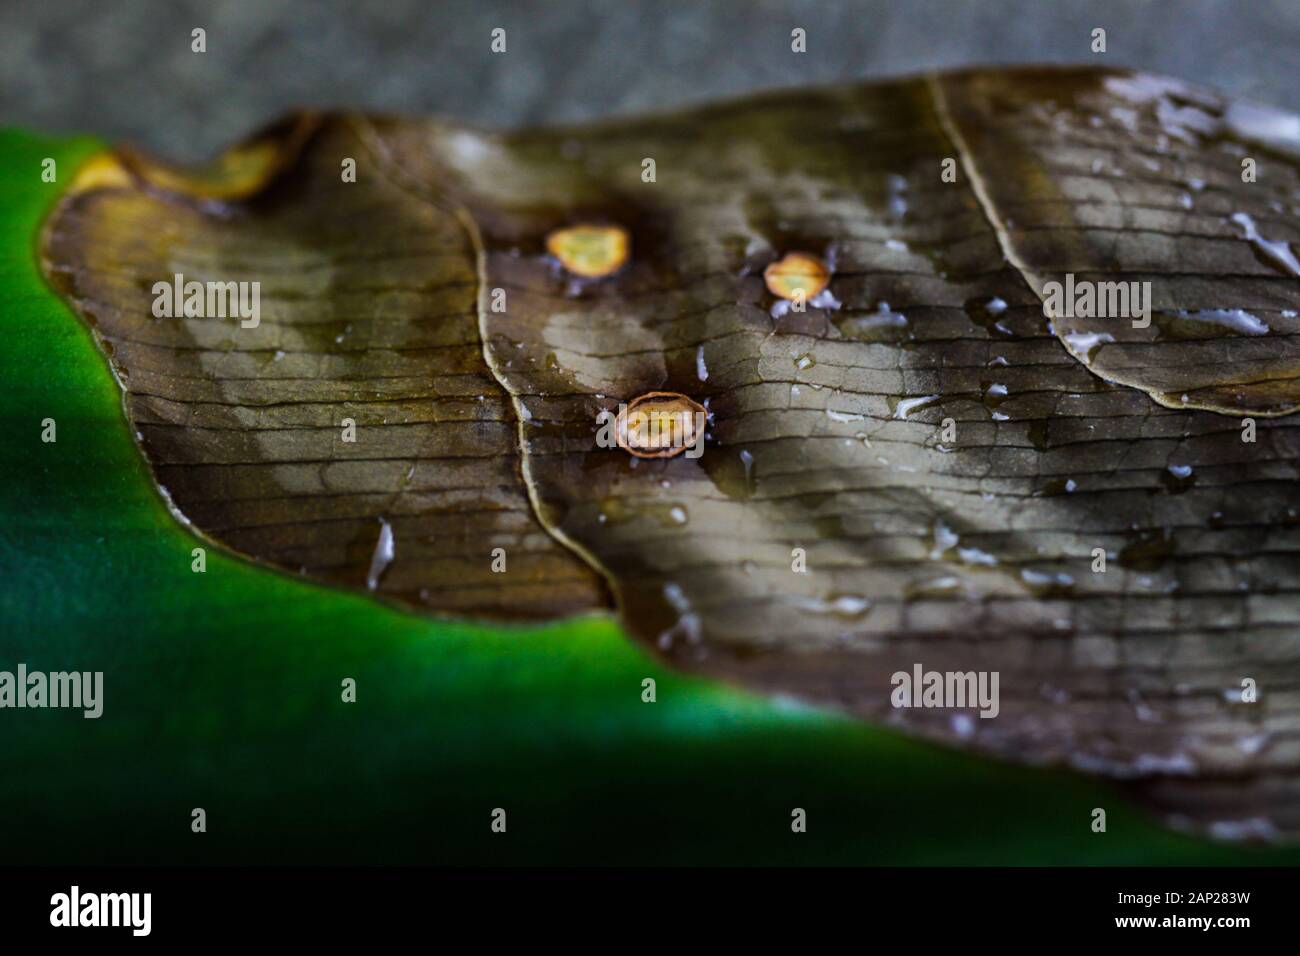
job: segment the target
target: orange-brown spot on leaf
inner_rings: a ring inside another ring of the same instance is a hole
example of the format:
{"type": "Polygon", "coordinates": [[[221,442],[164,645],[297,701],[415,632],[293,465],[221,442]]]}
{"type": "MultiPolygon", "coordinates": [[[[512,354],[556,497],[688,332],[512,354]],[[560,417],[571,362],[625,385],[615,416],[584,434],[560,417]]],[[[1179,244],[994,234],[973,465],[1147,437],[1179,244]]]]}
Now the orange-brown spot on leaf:
{"type": "Polygon", "coordinates": [[[626,230],[618,226],[598,225],[577,225],[556,230],[547,236],[546,248],[570,273],[585,278],[598,278],[610,275],[619,270],[628,260],[631,238],[626,230]]]}
{"type": "Polygon", "coordinates": [[[765,283],[772,294],[783,299],[794,299],[801,291],[805,301],[813,298],[826,289],[831,277],[831,271],[823,260],[809,253],[793,252],[767,266],[764,272],[765,283]]]}
{"type": "Polygon", "coordinates": [[[667,458],[676,456],[692,446],[702,437],[707,413],[701,405],[683,394],[671,392],[650,392],[638,397],[621,410],[616,421],[615,432],[619,446],[635,456],[645,458],[667,458]]]}

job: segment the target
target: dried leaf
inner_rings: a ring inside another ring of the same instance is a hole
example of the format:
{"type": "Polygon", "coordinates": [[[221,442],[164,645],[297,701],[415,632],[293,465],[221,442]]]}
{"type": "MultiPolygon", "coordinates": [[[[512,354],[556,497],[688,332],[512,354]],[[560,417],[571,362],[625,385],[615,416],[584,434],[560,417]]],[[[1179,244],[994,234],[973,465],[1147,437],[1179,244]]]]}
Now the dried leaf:
{"type": "Polygon", "coordinates": [[[45,242],[52,277],[111,345],[146,452],[180,509],[202,530],[255,557],[325,576],[345,545],[349,581],[363,580],[380,515],[394,521],[394,561],[378,584],[410,600],[421,579],[437,582],[429,607],[517,613],[515,556],[507,575],[467,577],[419,537],[473,519],[464,467],[491,477],[493,514],[534,551],[530,613],[599,606],[601,590],[570,554],[605,576],[627,629],[682,667],[831,705],[957,746],[1128,779],[1173,819],[1231,838],[1300,833],[1300,521],[1295,420],[1298,288],[1286,265],[1297,237],[1296,166],[1265,122],[1263,144],[1244,138],[1230,105],[1170,82],[1112,72],[1016,70],[787,93],[665,116],[494,136],[436,122],[332,117],[275,185],[249,200],[197,203],[142,187],[91,189],[66,201],[45,242]],[[711,421],[704,455],[645,459],[597,442],[599,423],[651,392],[673,392],[707,407],[711,421]],[[269,309],[257,334],[220,322],[156,323],[148,317],[147,284],[172,272],[263,281],[269,309]],[[1147,330],[1124,319],[1044,319],[1045,286],[1069,274],[1083,281],[1150,281],[1155,310],[1147,330]],[[894,706],[895,674],[922,670],[999,673],[999,713],[894,706]],[[631,257],[615,275],[575,275],[548,251],[547,236],[590,224],[627,229],[631,257]],[[763,273],[792,252],[824,262],[830,284],[804,303],[772,295],[763,273]],[[372,445],[355,458],[332,435],[341,410],[363,399],[386,402],[365,421],[372,445]],[[284,382],[266,353],[290,333],[313,354],[284,382]],[[430,447],[415,487],[405,478],[414,421],[430,447]],[[339,158],[365,144],[357,184],[336,183],[339,158]],[[1243,152],[1259,156],[1260,182],[1241,181],[1243,152]],[[312,481],[276,461],[312,458],[312,481]],[[641,181],[643,157],[655,159],[658,182],[641,181]],[[489,395],[481,414],[463,400],[470,391],[489,395]],[[1241,702],[1243,680],[1259,686],[1259,701],[1241,702]],[[1259,414],[1250,443],[1239,417],[1259,414]],[[523,485],[513,482],[517,438],[523,485]],[[467,318],[477,287],[478,327],[467,318]]]}

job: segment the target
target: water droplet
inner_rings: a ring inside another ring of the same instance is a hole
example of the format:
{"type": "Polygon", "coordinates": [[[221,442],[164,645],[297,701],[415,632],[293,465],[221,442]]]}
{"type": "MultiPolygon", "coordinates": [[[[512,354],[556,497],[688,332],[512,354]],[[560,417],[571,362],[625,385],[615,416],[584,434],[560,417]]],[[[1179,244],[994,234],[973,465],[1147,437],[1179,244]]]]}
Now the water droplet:
{"type": "Polygon", "coordinates": [[[701,636],[700,620],[697,614],[693,613],[689,602],[680,586],[670,582],[664,586],[663,591],[665,598],[679,616],[675,624],[658,635],[658,644],[661,649],[667,650],[673,645],[675,638],[679,635],[683,636],[689,644],[699,643],[701,636]]]}
{"type": "Polygon", "coordinates": [[[820,614],[827,614],[847,618],[860,618],[870,609],[872,601],[864,597],[855,595],[841,595],[826,599],[802,597],[792,597],[788,601],[801,609],[820,614]]]}
{"type": "Polygon", "coordinates": [[[959,540],[959,535],[946,526],[942,521],[936,521],[933,528],[933,546],[928,554],[931,560],[940,560],[944,553],[957,545],[959,540]]]}
{"type": "Polygon", "coordinates": [[[1063,596],[1070,593],[1073,589],[1075,583],[1073,578],[1068,574],[1061,572],[1042,571],[1030,568],[1023,568],[1020,572],[1020,578],[1030,590],[1040,597],[1063,596]]]}
{"type": "Polygon", "coordinates": [[[918,582],[909,582],[904,589],[904,597],[910,600],[921,598],[964,596],[970,598],[977,597],[977,592],[962,578],[952,575],[947,575],[918,582]]]}
{"type": "Polygon", "coordinates": [[[1160,478],[1170,494],[1180,494],[1185,492],[1193,486],[1196,480],[1193,469],[1190,465],[1180,465],[1170,464],[1160,478]]]}
{"type": "Polygon", "coordinates": [[[1050,480],[1045,486],[1043,492],[1043,496],[1053,496],[1072,493],[1077,489],[1077,483],[1072,479],[1058,479],[1050,480]]]}
{"type": "Polygon", "coordinates": [[[808,303],[811,307],[819,309],[836,310],[841,308],[842,304],[833,294],[829,288],[823,290],[817,295],[809,299],[808,303]]]}
{"type": "Polygon", "coordinates": [[[1236,742],[1238,749],[1245,753],[1253,755],[1262,751],[1271,741],[1271,736],[1267,733],[1258,733],[1260,734],[1248,735],[1238,738],[1236,742]]]}
{"type": "Polygon", "coordinates": [[[1000,412],[996,411],[1008,395],[1008,390],[1006,385],[999,383],[991,383],[985,382],[980,384],[983,391],[982,398],[984,406],[991,410],[993,420],[1000,421],[1007,420],[1008,416],[1000,412]]]}
{"type": "Polygon", "coordinates": [[[1195,772],[1196,766],[1190,756],[1184,752],[1164,755],[1150,754],[1139,754],[1134,762],[1135,769],[1140,773],[1189,774],[1195,772]]]}
{"type": "Polygon", "coordinates": [[[1160,722],[1156,714],[1146,703],[1137,688],[1129,688],[1126,693],[1127,698],[1134,708],[1134,713],[1139,721],[1150,723],[1160,722]]]}
{"type": "Polygon", "coordinates": [[[955,714],[951,717],[950,724],[953,731],[959,738],[966,739],[973,735],[975,728],[974,718],[967,714],[955,714]]]}
{"type": "Polygon", "coordinates": [[[939,400],[941,396],[937,394],[923,396],[895,399],[891,398],[890,401],[893,406],[892,411],[894,419],[906,419],[908,415],[939,400]]]}
{"type": "Polygon", "coordinates": [[[983,329],[992,337],[1010,338],[1015,336],[1012,330],[1003,323],[1003,317],[1007,309],[1007,303],[998,296],[990,299],[976,298],[967,300],[964,305],[965,312],[972,322],[983,329]]]}
{"type": "Polygon", "coordinates": [[[908,203],[904,194],[908,189],[908,181],[903,177],[896,174],[889,174],[886,179],[887,193],[887,205],[890,215],[896,219],[900,219],[908,212],[908,203]]]}
{"type": "Polygon", "coordinates": [[[1114,336],[1105,332],[1074,332],[1065,334],[1064,338],[1069,349],[1086,362],[1091,362],[1094,354],[1102,345],[1115,342],[1114,336]]]}
{"type": "Polygon", "coordinates": [[[382,576],[394,558],[394,540],[391,526],[387,520],[380,517],[380,532],[373,553],[367,577],[367,588],[371,591],[375,591],[382,576]]]}
{"type": "Polygon", "coordinates": [[[1300,277],[1300,263],[1285,240],[1268,240],[1261,236],[1252,217],[1244,212],[1232,213],[1231,220],[1242,228],[1244,238],[1250,242],[1260,260],[1294,277],[1300,277]]]}
{"type": "Polygon", "coordinates": [[[877,324],[892,325],[899,326],[906,325],[907,321],[905,314],[894,311],[891,307],[889,302],[884,300],[879,300],[876,306],[876,310],[874,318],[877,324]]]}
{"type": "Polygon", "coordinates": [[[957,552],[959,557],[964,563],[972,565],[990,566],[997,566],[999,563],[996,557],[989,553],[973,547],[967,547],[963,548],[958,548],[957,552]]]}
{"type": "Polygon", "coordinates": [[[1181,319],[1218,325],[1243,335],[1262,335],[1270,332],[1270,327],[1255,316],[1241,309],[1209,309],[1196,311],[1176,310],[1171,313],[1181,319]]]}

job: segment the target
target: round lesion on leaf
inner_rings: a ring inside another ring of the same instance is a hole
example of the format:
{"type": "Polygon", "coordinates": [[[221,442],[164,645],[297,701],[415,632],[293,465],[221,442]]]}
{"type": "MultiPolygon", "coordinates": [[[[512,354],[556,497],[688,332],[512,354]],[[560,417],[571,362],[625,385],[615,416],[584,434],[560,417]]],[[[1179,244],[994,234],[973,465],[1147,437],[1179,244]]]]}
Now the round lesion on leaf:
{"type": "Polygon", "coordinates": [[[810,253],[791,252],[767,266],[763,274],[767,289],[778,298],[792,300],[801,292],[805,301],[814,298],[827,288],[832,274],[830,269],[824,260],[810,253]]]}
{"type": "Polygon", "coordinates": [[[687,396],[673,392],[650,392],[637,397],[620,410],[615,423],[615,436],[620,447],[639,458],[671,458],[691,448],[701,437],[708,416],[704,407],[687,396]]]}
{"type": "Polygon", "coordinates": [[[568,272],[583,278],[600,278],[614,274],[627,263],[630,250],[630,236],[624,228],[615,225],[595,224],[581,224],[557,229],[546,237],[546,249],[568,272]]]}

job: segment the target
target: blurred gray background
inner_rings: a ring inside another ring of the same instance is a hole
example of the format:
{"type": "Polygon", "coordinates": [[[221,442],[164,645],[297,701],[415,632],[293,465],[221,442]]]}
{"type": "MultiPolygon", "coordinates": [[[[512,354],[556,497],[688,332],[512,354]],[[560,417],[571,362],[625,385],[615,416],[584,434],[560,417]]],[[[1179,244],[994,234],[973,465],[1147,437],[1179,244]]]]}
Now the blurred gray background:
{"type": "Polygon", "coordinates": [[[133,141],[178,159],[200,159],[294,105],[366,107],[393,112],[446,114],[490,127],[576,119],[689,103],[763,87],[821,83],[980,63],[1085,62],[1142,67],[1295,110],[1300,72],[1300,0],[659,0],[370,0],[0,0],[0,123],[58,132],[88,132],[133,141]],[[1090,30],[1105,27],[1109,51],[1100,57],[1090,53],[1090,30]],[[807,30],[808,53],[790,53],[790,31],[796,26],[807,30]],[[507,29],[507,53],[490,53],[490,32],[497,26],[507,29]],[[207,29],[207,53],[192,54],[190,30],[207,29]]]}

